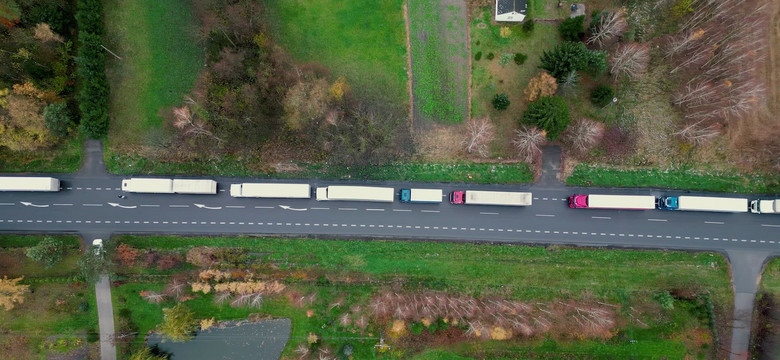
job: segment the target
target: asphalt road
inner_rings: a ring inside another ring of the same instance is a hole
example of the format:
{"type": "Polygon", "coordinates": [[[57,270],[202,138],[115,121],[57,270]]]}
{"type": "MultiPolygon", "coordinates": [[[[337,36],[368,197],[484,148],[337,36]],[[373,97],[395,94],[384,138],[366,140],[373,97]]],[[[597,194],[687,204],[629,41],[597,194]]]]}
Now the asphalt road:
{"type": "Polygon", "coordinates": [[[88,161],[79,173],[72,175],[54,175],[62,181],[62,191],[55,193],[0,193],[0,232],[80,232],[88,243],[95,234],[129,233],[180,234],[278,234],[315,236],[432,239],[510,243],[533,243],[720,251],[727,255],[732,263],[735,292],[735,328],[732,341],[733,359],[746,357],[750,320],[757,277],[766,258],[780,254],[780,215],[737,214],[648,210],[644,211],[569,209],[565,198],[574,193],[674,195],[705,193],[644,189],[594,189],[568,188],[555,181],[554,170],[546,168],[538,185],[508,186],[358,182],[362,185],[391,186],[397,190],[403,187],[442,188],[446,194],[453,190],[475,189],[534,192],[533,206],[525,207],[450,205],[445,197],[441,204],[366,203],[291,199],[254,199],[229,197],[229,187],[231,183],[269,181],[310,183],[313,187],[345,182],[302,180],[292,181],[217,178],[219,193],[214,195],[126,194],[126,198],[119,198],[122,177],[105,174],[99,149],[92,142],[88,148],[88,161]]]}

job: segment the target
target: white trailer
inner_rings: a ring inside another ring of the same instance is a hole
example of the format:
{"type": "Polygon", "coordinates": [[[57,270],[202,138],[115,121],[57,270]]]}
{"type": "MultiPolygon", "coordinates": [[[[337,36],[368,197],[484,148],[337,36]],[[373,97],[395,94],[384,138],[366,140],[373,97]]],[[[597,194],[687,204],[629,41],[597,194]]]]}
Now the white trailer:
{"type": "Polygon", "coordinates": [[[272,183],[242,183],[240,184],[232,184],[230,190],[231,196],[236,197],[278,198],[294,198],[309,199],[311,196],[311,188],[309,184],[294,184],[272,183]]]}
{"type": "Polygon", "coordinates": [[[754,213],[761,214],[780,214],[780,199],[773,200],[753,200],[750,204],[750,211],[754,213]]]}
{"type": "Polygon", "coordinates": [[[656,199],[653,195],[612,195],[588,194],[586,200],[587,208],[604,209],[620,209],[643,210],[648,210],[655,209],[656,199]]]}
{"type": "Polygon", "coordinates": [[[58,179],[51,177],[4,177],[0,177],[0,191],[15,191],[34,192],[38,191],[43,192],[56,192],[60,190],[60,182],[58,179]]]}
{"type": "Polygon", "coordinates": [[[677,210],[688,211],[701,211],[724,212],[734,212],[736,213],[748,211],[748,200],[744,198],[705,197],[701,196],[678,196],[678,206],[677,210]]]}
{"type": "Polygon", "coordinates": [[[354,201],[377,202],[385,202],[392,203],[394,200],[395,188],[379,187],[355,186],[338,186],[318,187],[316,190],[316,201],[330,201],[334,200],[341,201],[354,201]]]}
{"type": "Polygon", "coordinates": [[[137,193],[174,193],[173,188],[173,183],[172,179],[160,178],[131,178],[122,180],[122,191],[137,193]]]}
{"type": "Polygon", "coordinates": [[[532,205],[532,193],[522,192],[483,191],[466,190],[465,193],[464,203],[468,205],[492,205],[515,206],[528,206],[532,205]]]}
{"type": "Polygon", "coordinates": [[[213,180],[203,179],[173,179],[173,192],[181,194],[217,194],[217,182],[213,180]]]}
{"type": "Polygon", "coordinates": [[[440,189],[417,189],[414,188],[410,189],[400,189],[400,201],[408,203],[442,203],[443,191],[440,189]]]}
{"type": "Polygon", "coordinates": [[[145,178],[131,178],[122,180],[122,190],[127,192],[140,193],[153,193],[170,194],[174,193],[185,194],[216,194],[217,190],[217,183],[213,180],[191,179],[145,178]]]}

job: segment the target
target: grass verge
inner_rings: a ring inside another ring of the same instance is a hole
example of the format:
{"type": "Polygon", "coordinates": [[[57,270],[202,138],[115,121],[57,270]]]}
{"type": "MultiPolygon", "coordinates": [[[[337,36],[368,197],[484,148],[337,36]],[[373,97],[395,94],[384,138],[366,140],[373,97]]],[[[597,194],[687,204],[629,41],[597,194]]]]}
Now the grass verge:
{"type": "Polygon", "coordinates": [[[119,148],[126,146],[138,146],[161,130],[163,119],[160,115],[161,109],[181,104],[183,96],[191,91],[198,73],[202,69],[203,61],[202,51],[194,37],[197,30],[190,3],[184,0],[157,1],[153,0],[127,1],[109,0],[104,4],[106,23],[106,36],[110,45],[123,59],[107,56],[107,71],[111,88],[111,106],[112,122],[109,134],[111,146],[119,148]]]}
{"type": "Polygon", "coordinates": [[[466,14],[463,8],[453,5],[446,6],[442,0],[433,0],[429,1],[409,1],[409,10],[411,53],[413,72],[413,87],[416,115],[423,120],[434,121],[442,123],[457,124],[467,118],[468,56],[466,45],[466,14]]]}
{"type": "Polygon", "coordinates": [[[527,164],[451,163],[438,164],[406,163],[383,165],[355,166],[342,166],[322,164],[297,164],[300,170],[281,173],[276,173],[269,169],[257,169],[246,167],[253,161],[226,157],[181,163],[162,163],[146,158],[120,154],[109,150],[106,164],[109,172],[128,175],[135,174],[166,174],[199,175],[218,174],[222,176],[242,176],[282,178],[338,179],[400,181],[447,182],[506,184],[529,183],[533,181],[533,174],[527,164]]]}
{"type": "Polygon", "coordinates": [[[333,80],[344,75],[356,94],[363,94],[373,99],[385,101],[397,105],[408,104],[405,27],[402,9],[403,0],[374,1],[352,0],[292,1],[264,1],[274,40],[292,54],[297,61],[319,63],[330,69],[333,80]]]}
{"type": "MultiPolygon", "coordinates": [[[[291,317],[293,326],[292,336],[285,350],[286,355],[293,356],[293,350],[311,333],[319,334],[330,347],[337,349],[347,342],[355,345],[355,358],[376,358],[373,348],[376,336],[387,329],[375,324],[368,325],[367,334],[351,332],[335,324],[342,313],[355,306],[365,307],[367,300],[381,289],[395,287],[396,291],[418,291],[425,289],[485,298],[519,299],[523,301],[548,301],[561,298],[576,301],[594,300],[617,304],[626,320],[610,340],[563,340],[519,339],[501,342],[469,340],[450,346],[438,356],[423,353],[419,359],[456,358],[450,354],[478,358],[501,358],[501,354],[522,353],[533,359],[580,354],[611,356],[655,357],[658,353],[671,359],[682,359],[688,356],[706,356],[711,350],[712,338],[708,336],[706,311],[697,301],[682,295],[676,295],[673,309],[663,310],[650,298],[659,291],[698,293],[711,296],[717,311],[727,312],[731,306],[728,266],[721,255],[709,253],[603,250],[417,242],[317,240],[240,237],[235,238],[119,236],[111,243],[125,243],[136,248],[183,252],[194,246],[241,248],[253,255],[249,266],[283,282],[301,293],[316,293],[318,301],[311,305],[314,315],[306,315],[307,308],[294,307],[285,297],[268,297],[259,312],[276,317],[291,317]],[[639,323],[629,319],[629,309],[645,309],[635,314],[639,323]],[[335,308],[328,304],[342,298],[343,303],[335,308]],[[642,346],[635,345],[631,340],[637,340],[642,346]]],[[[140,291],[162,290],[167,277],[143,275],[133,278],[133,270],[123,269],[128,283],[119,286],[114,293],[117,311],[128,315],[140,327],[140,337],[162,320],[162,307],[172,306],[173,302],[153,305],[141,299],[140,291]]],[[[206,294],[185,302],[200,317],[214,317],[225,320],[246,317],[252,310],[213,304],[213,294],[206,294]]],[[[386,358],[409,358],[421,348],[401,342],[386,358]]]]}
{"type": "Polygon", "coordinates": [[[780,349],[777,344],[780,344],[780,258],[773,258],[765,266],[756,300],[755,308],[753,316],[754,321],[751,333],[751,339],[750,350],[752,355],[750,358],[754,359],[763,358],[770,358],[772,359],[780,357],[780,349]]]}
{"type": "Polygon", "coordinates": [[[613,168],[583,164],[578,164],[571,176],[567,177],[566,184],[574,186],[621,187],[650,187],[736,193],[752,193],[767,194],[780,192],[780,175],[757,175],[717,174],[706,174],[693,170],[668,170],[648,169],[632,170],[613,168]]]}
{"type": "Polygon", "coordinates": [[[32,172],[55,173],[69,173],[78,171],[82,161],[84,136],[73,136],[63,143],[52,149],[30,152],[16,152],[5,149],[0,149],[0,171],[5,172],[32,172]]]}
{"type": "Polygon", "coordinates": [[[66,252],[63,260],[51,269],[44,269],[42,265],[26,257],[25,250],[43,240],[44,236],[29,236],[1,235],[0,240],[0,273],[13,278],[24,276],[23,284],[30,284],[29,292],[24,295],[24,302],[16,305],[11,311],[0,311],[0,347],[3,351],[3,359],[62,358],[94,358],[98,351],[97,335],[98,323],[94,288],[83,283],[69,280],[80,276],[76,261],[80,253],[79,239],[74,236],[59,236],[66,244],[66,252]]]}

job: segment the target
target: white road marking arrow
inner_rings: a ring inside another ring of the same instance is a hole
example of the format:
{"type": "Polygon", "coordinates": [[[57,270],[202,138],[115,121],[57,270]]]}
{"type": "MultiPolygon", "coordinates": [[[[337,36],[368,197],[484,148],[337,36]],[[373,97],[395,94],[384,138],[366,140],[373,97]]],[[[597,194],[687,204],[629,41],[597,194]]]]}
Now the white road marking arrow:
{"type": "Polygon", "coordinates": [[[308,210],[307,208],[299,209],[290,207],[290,206],[283,205],[279,205],[279,207],[286,210],[299,211],[304,211],[308,210]]]}
{"type": "Polygon", "coordinates": [[[39,205],[33,204],[29,202],[21,202],[20,200],[20,202],[22,205],[35,207],[44,208],[51,206],[49,205],[39,205]]]}
{"type": "Polygon", "coordinates": [[[117,203],[111,203],[109,202],[108,204],[113,207],[117,207],[127,209],[134,209],[138,207],[136,205],[130,206],[124,206],[117,203]]]}
{"type": "Polygon", "coordinates": [[[199,208],[205,209],[218,210],[223,208],[221,207],[212,207],[206,206],[202,204],[194,204],[195,206],[199,208]]]}

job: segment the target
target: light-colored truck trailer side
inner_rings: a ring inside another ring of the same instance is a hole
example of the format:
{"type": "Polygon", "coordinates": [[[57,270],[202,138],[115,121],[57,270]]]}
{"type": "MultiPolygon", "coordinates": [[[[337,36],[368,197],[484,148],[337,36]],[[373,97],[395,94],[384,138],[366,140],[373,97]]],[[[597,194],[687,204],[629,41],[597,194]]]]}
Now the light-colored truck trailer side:
{"type": "Polygon", "coordinates": [[[232,184],[230,188],[230,195],[234,197],[246,197],[269,198],[294,198],[309,199],[311,196],[311,188],[309,184],[296,184],[274,183],[243,183],[239,184],[232,184]]]}
{"type": "Polygon", "coordinates": [[[330,201],[334,200],[341,201],[354,201],[377,202],[385,202],[392,203],[394,200],[395,188],[379,187],[357,186],[348,186],[334,185],[336,186],[318,187],[316,190],[316,201],[330,201]]]}
{"type": "Polygon", "coordinates": [[[44,192],[56,192],[60,190],[60,180],[52,177],[4,177],[0,177],[0,191],[16,191],[33,192],[37,191],[44,192]]]}
{"type": "Polygon", "coordinates": [[[780,214],[780,199],[776,199],[774,200],[755,200],[751,201],[750,206],[750,211],[754,213],[761,214],[780,214]]]}
{"type": "Polygon", "coordinates": [[[206,179],[173,179],[173,192],[180,194],[217,194],[217,181],[206,179]]]}
{"type": "Polygon", "coordinates": [[[417,189],[414,188],[410,189],[400,189],[400,201],[406,203],[442,203],[443,191],[440,189],[417,189]]]}
{"type": "Polygon", "coordinates": [[[465,190],[467,191],[454,191],[450,197],[450,202],[454,204],[479,205],[523,206],[528,206],[532,205],[532,193],[524,192],[487,191],[465,190]]]}
{"type": "Polygon", "coordinates": [[[658,202],[657,207],[662,210],[698,211],[725,212],[730,212],[739,213],[748,211],[748,199],[743,198],[710,197],[700,196],[662,196],[658,202]]]}
{"type": "Polygon", "coordinates": [[[655,209],[656,200],[654,196],[650,195],[604,195],[598,194],[578,195],[576,194],[569,197],[569,208],[576,208],[612,209],[641,210],[646,210],[655,209]]]}
{"type": "Polygon", "coordinates": [[[170,194],[174,193],[185,194],[216,194],[217,190],[217,184],[215,180],[191,179],[178,179],[156,178],[131,178],[122,180],[122,190],[127,192],[142,193],[153,193],[170,194]]]}

